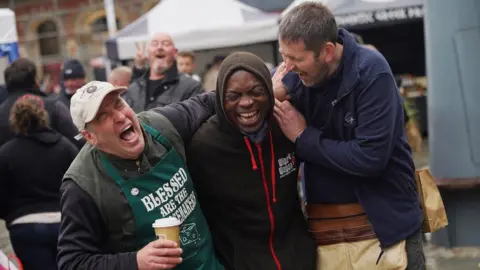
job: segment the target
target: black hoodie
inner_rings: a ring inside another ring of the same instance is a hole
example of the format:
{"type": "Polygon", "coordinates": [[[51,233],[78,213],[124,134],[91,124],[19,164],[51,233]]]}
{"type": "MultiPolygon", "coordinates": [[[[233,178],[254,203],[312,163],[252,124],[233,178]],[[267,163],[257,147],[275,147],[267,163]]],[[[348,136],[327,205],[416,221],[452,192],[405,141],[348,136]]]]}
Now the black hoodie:
{"type": "Polygon", "coordinates": [[[223,98],[226,84],[230,76],[239,69],[253,73],[270,91],[270,104],[272,109],[274,100],[270,72],[261,59],[250,53],[238,52],[227,57],[221,65],[217,83],[216,115],[211,118],[198,130],[187,149],[189,170],[194,181],[200,204],[210,226],[218,258],[226,268],[235,270],[258,269],[309,270],[315,268],[316,256],[316,247],[307,230],[307,225],[302,213],[297,190],[298,165],[295,158],[295,146],[284,136],[272,117],[272,112],[268,117],[268,129],[263,140],[257,144],[253,142],[228,120],[223,109],[223,98]]]}
{"type": "Polygon", "coordinates": [[[51,128],[63,135],[79,148],[80,148],[85,144],[85,139],[77,140],[74,137],[78,134],[78,130],[73,123],[69,110],[62,102],[58,101],[56,97],[52,96],[47,96],[36,87],[31,89],[8,89],[8,95],[5,101],[0,104],[0,146],[2,145],[14,137],[14,133],[12,132],[9,121],[10,112],[17,99],[27,94],[29,94],[41,97],[44,103],[49,116],[50,124],[51,128]]]}
{"type": "Polygon", "coordinates": [[[78,152],[77,147],[62,135],[51,129],[40,130],[27,135],[17,135],[0,148],[0,206],[0,219],[4,219],[7,225],[15,219],[22,216],[33,213],[52,212],[60,211],[60,187],[64,173],[65,173],[78,152]]]}

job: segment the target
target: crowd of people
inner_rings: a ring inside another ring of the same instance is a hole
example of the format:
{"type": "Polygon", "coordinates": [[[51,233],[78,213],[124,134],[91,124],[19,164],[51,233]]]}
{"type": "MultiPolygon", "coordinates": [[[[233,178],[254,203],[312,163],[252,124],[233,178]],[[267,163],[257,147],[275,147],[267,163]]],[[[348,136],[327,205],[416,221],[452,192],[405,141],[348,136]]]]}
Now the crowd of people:
{"type": "Polygon", "coordinates": [[[156,33],[145,48],[137,47],[137,54],[133,68],[120,67],[112,71],[107,81],[86,81],[85,71],[77,60],[67,60],[62,67],[62,90],[59,95],[47,95],[37,83],[35,63],[27,59],[17,59],[4,72],[8,96],[0,105],[0,218],[6,221],[13,248],[25,269],[118,269],[243,270],[426,269],[421,227],[423,217],[415,187],[415,169],[405,131],[404,112],[396,81],[386,60],[378,51],[359,44],[351,33],[337,27],[334,16],[322,3],[306,3],[293,8],[280,22],[278,40],[283,62],[272,71],[257,55],[246,52],[236,52],[216,60],[213,72],[201,81],[194,71],[195,54],[177,51],[173,38],[167,33],[156,33]],[[179,242],[157,238],[152,227],[156,219],[174,217],[182,222],[179,242]],[[307,201],[303,205],[297,189],[300,176],[307,201]]]}

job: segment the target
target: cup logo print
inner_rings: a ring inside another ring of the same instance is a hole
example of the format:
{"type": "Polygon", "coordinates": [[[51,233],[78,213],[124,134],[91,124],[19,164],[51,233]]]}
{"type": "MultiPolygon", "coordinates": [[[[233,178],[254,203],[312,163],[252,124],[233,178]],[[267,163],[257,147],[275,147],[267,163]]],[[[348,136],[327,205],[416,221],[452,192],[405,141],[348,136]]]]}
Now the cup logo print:
{"type": "Polygon", "coordinates": [[[190,224],[185,224],[181,226],[180,235],[180,240],[183,246],[193,243],[201,239],[200,238],[200,237],[197,227],[195,223],[188,223],[190,224]]]}

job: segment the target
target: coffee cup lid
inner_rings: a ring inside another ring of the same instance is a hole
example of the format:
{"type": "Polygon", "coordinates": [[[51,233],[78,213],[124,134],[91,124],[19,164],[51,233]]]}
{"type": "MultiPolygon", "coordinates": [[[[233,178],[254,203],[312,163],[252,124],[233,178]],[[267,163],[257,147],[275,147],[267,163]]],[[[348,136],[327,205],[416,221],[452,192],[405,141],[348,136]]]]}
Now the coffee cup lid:
{"type": "Polygon", "coordinates": [[[157,219],[152,225],[152,227],[157,228],[165,227],[178,226],[181,224],[181,221],[174,217],[167,217],[169,218],[157,219]]]}

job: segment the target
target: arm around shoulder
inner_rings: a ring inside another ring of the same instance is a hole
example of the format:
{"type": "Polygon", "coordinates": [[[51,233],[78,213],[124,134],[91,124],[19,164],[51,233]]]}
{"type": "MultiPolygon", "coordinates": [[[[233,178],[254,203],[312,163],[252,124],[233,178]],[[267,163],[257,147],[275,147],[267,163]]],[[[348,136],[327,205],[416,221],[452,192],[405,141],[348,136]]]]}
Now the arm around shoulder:
{"type": "Polygon", "coordinates": [[[60,270],[88,269],[97,270],[122,270],[137,269],[136,252],[112,254],[108,254],[101,248],[104,244],[106,234],[102,218],[93,200],[71,179],[67,179],[62,183],[61,190],[61,223],[59,233],[57,263],[60,270]]]}
{"type": "Polygon", "coordinates": [[[205,121],[215,114],[215,92],[209,92],[195,96],[183,101],[152,109],[152,111],[160,114],[166,117],[173,125],[182,138],[185,143],[188,142],[201,125],[205,121]]]}

